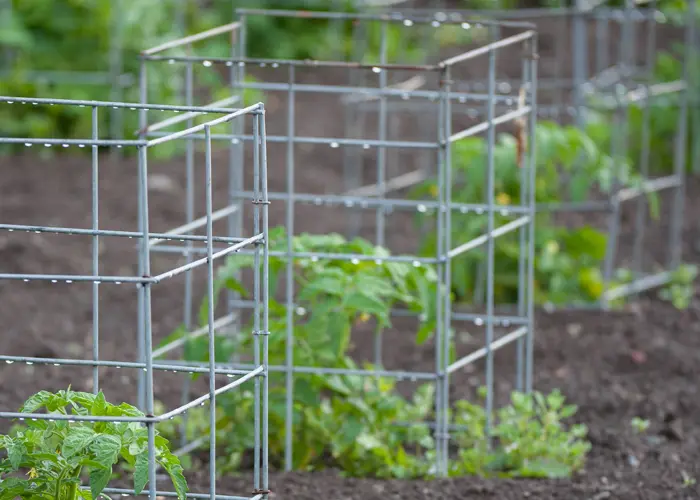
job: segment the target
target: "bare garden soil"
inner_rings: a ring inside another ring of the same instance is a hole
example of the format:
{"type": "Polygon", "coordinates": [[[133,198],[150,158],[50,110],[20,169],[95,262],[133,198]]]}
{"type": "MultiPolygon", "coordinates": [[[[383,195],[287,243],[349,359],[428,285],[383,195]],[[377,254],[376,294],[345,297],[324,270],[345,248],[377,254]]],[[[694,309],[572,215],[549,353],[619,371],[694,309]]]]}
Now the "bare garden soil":
{"type": "MultiPolygon", "coordinates": [[[[568,481],[488,480],[470,477],[430,481],[385,481],[343,478],[332,471],[313,473],[271,473],[273,499],[495,499],[627,500],[700,498],[700,491],[691,479],[700,477],[700,300],[694,298],[688,310],[678,311],[649,292],[622,311],[606,313],[576,312],[538,313],[535,358],[536,389],[546,392],[556,387],[581,408],[575,419],[588,424],[593,445],[585,472],[568,481]],[[636,416],[651,420],[650,430],[639,436],[629,423],[636,416]]],[[[0,286],[1,354],[48,358],[91,358],[92,308],[90,285],[1,281],[0,286]]],[[[0,219],[5,223],[90,227],[90,158],[61,155],[42,159],[34,147],[23,154],[0,158],[0,219]]],[[[0,273],[90,274],[90,237],[0,233],[0,273]]],[[[136,361],[136,292],[134,286],[105,284],[100,287],[100,357],[107,360],[136,361]]],[[[65,389],[90,390],[93,370],[39,365],[0,365],[0,410],[13,411],[35,391],[65,389]]],[[[108,229],[137,230],[136,168],[133,158],[120,162],[104,157],[100,167],[100,227],[108,229]]],[[[165,231],[184,222],[185,165],[181,159],[150,165],[150,221],[152,231],[165,231]]],[[[308,193],[340,193],[342,173],[330,148],[299,148],[295,190],[308,193]]],[[[153,333],[156,344],[182,322],[183,282],[180,278],[158,285],[153,294],[153,333]]],[[[433,354],[415,349],[413,334],[402,332],[401,322],[395,324],[383,356],[387,368],[432,371],[433,354]]],[[[298,134],[323,135],[342,126],[330,103],[316,96],[299,105],[298,134]]],[[[136,275],[135,240],[101,238],[101,273],[136,275]]],[[[700,212],[700,181],[689,181],[684,226],[683,259],[699,265],[697,216],[700,212]]],[[[342,211],[301,205],[297,208],[296,233],[342,231],[342,211]]],[[[100,371],[100,383],[109,401],[135,403],[135,370],[107,369],[100,371]]],[[[394,252],[413,252],[417,235],[410,213],[391,219],[388,244],[394,252]]],[[[179,404],[182,376],[156,374],[156,398],[172,409],[179,404]]],[[[668,224],[651,225],[645,255],[660,263],[665,258],[668,224]]],[[[452,398],[468,396],[481,381],[479,365],[454,375],[452,398]]],[[[285,190],[283,146],[270,146],[270,191],[285,190]]],[[[512,387],[513,350],[504,349],[496,358],[500,394],[512,387]]],[[[227,186],[226,156],[217,154],[215,158],[215,208],[224,206],[227,186]]],[[[218,493],[246,495],[253,489],[250,473],[238,478],[221,478],[218,493]]],[[[634,217],[628,212],[623,218],[620,253],[628,258],[634,217]]],[[[193,492],[207,491],[207,470],[186,471],[193,492]]],[[[154,274],[183,263],[174,255],[154,254],[154,274]]],[[[271,226],[284,223],[284,202],[271,203],[271,226]]],[[[198,168],[197,216],[204,214],[202,188],[203,170],[198,168]]],[[[197,304],[204,293],[205,275],[201,270],[195,275],[197,304]]],[[[369,357],[370,347],[360,336],[355,342],[358,357],[369,357]]],[[[463,348],[476,349],[481,341],[458,336],[463,348]]],[[[271,105],[269,123],[284,122],[284,106],[277,115],[271,105]]],[[[362,235],[373,236],[373,217],[369,217],[362,235]]],[[[518,76],[519,66],[515,63],[512,76],[518,76]]]]}

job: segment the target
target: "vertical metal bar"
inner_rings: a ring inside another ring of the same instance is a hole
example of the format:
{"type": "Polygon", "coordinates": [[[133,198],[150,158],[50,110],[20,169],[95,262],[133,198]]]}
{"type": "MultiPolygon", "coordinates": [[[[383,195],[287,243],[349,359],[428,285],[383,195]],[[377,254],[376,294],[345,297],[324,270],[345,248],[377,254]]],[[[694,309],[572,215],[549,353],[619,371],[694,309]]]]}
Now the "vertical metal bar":
{"type": "Polygon", "coordinates": [[[610,50],[609,37],[609,18],[602,16],[598,16],[596,19],[596,72],[600,73],[607,68],[609,64],[608,51],[610,50]]]}
{"type": "MultiPolygon", "coordinates": [[[[651,139],[651,113],[653,100],[648,94],[656,63],[655,53],[656,43],[656,21],[653,15],[648,18],[647,42],[645,47],[646,57],[646,71],[643,87],[648,96],[642,112],[641,148],[639,162],[642,180],[646,181],[649,177],[649,170],[651,139]]],[[[633,249],[632,269],[638,278],[642,276],[644,265],[644,242],[647,218],[647,199],[645,195],[637,196],[635,211],[635,231],[633,249]]],[[[649,6],[652,12],[656,11],[656,0],[652,0],[649,6]]]]}
{"type": "MultiPolygon", "coordinates": [[[[140,362],[146,362],[145,343],[144,292],[144,287],[139,287],[137,298],[137,354],[140,362]]],[[[137,377],[137,398],[139,410],[145,410],[146,404],[146,374],[139,369],[137,377]]],[[[140,65],[140,75],[139,79],[140,87],[140,103],[145,105],[148,101],[148,88],[146,64],[146,60],[141,60],[140,65]]],[[[138,184],[138,210],[140,215],[143,210],[143,202],[148,193],[144,191],[144,185],[140,181],[138,184]]],[[[139,109],[139,130],[145,131],[147,124],[147,109],[139,109]]],[[[143,259],[139,259],[138,270],[140,277],[145,275],[143,259]]],[[[139,243],[141,252],[144,252],[143,247],[148,247],[148,242],[147,237],[143,237],[139,243]]],[[[138,229],[140,232],[144,230],[143,223],[143,217],[139,216],[138,221],[138,229]]],[[[140,139],[145,140],[145,132],[140,134],[140,139]]]]}
{"type": "Polygon", "coordinates": [[[204,130],[205,134],[205,168],[206,202],[207,260],[207,276],[208,316],[209,388],[209,401],[210,405],[209,420],[210,429],[209,444],[209,477],[210,481],[209,488],[210,499],[214,500],[216,496],[216,376],[215,368],[216,358],[215,347],[216,343],[214,325],[214,284],[215,280],[213,258],[213,225],[212,214],[213,210],[212,191],[212,164],[211,127],[207,126],[204,130]]]}
{"type": "Polygon", "coordinates": [[[690,89],[697,90],[689,85],[691,81],[689,66],[695,62],[693,58],[696,27],[696,2],[690,1],[688,5],[688,20],[685,31],[685,48],[683,64],[683,80],[687,87],[680,91],[679,100],[679,108],[674,156],[674,174],[678,180],[678,185],[674,188],[669,233],[669,244],[668,269],[675,269],[681,264],[682,256],[682,238],[685,197],[686,160],[688,116],[688,98],[690,89]]]}
{"type": "MultiPolygon", "coordinates": [[[[518,283],[518,292],[517,305],[518,315],[522,317],[526,314],[527,287],[526,276],[526,270],[527,226],[522,226],[519,230],[518,283]]],[[[529,193],[528,178],[529,169],[525,168],[526,154],[526,144],[522,144],[521,156],[516,159],[520,168],[520,206],[524,208],[528,206],[529,193]]],[[[515,386],[517,391],[523,391],[525,365],[524,361],[525,351],[525,340],[522,336],[516,340],[516,382],[515,386]]],[[[528,42],[524,47],[524,58],[522,64],[522,87],[521,92],[528,92],[529,66],[529,59],[530,46],[528,42]]],[[[518,142],[526,140],[522,132],[518,130],[519,137],[515,138],[518,142]]],[[[522,117],[522,123],[526,125],[526,118],[522,117]]],[[[536,131],[528,131],[534,134],[536,131]]]]}
{"type": "MultiPolygon", "coordinates": [[[[236,205],[236,210],[228,216],[228,236],[236,236],[243,234],[244,230],[244,208],[240,193],[244,188],[245,142],[234,138],[229,145],[229,193],[228,198],[229,204],[236,205]]],[[[238,91],[241,105],[244,106],[245,89],[242,85],[245,79],[245,65],[238,64],[231,67],[230,73],[232,93],[238,91]]],[[[232,47],[232,56],[243,58],[246,54],[247,20],[246,16],[241,16],[239,20],[241,24],[238,30],[238,43],[232,47]]],[[[238,293],[233,290],[227,290],[227,311],[232,314],[236,308],[235,303],[240,297],[238,293]]],[[[231,135],[243,135],[244,127],[244,120],[235,120],[231,122],[231,135]]],[[[240,321],[237,314],[231,325],[231,329],[235,335],[240,335],[240,321]]],[[[240,353],[234,352],[233,361],[239,361],[240,353]]],[[[240,272],[236,272],[235,278],[240,280],[240,272]]]]}
{"type": "Polygon", "coordinates": [[[575,0],[575,9],[572,34],[573,38],[572,54],[573,58],[574,88],[575,122],[577,127],[583,128],[585,124],[584,113],[585,102],[583,92],[584,84],[587,78],[587,38],[586,33],[587,29],[585,16],[586,0],[575,0]]]}
{"type": "MultiPolygon", "coordinates": [[[[386,181],[386,147],[380,145],[377,150],[377,193],[379,198],[385,197],[386,181]]],[[[379,97],[378,137],[379,141],[386,141],[387,129],[387,97],[383,95],[379,97]]],[[[376,225],[376,241],[378,246],[384,246],[386,234],[385,225],[385,220],[386,214],[384,208],[377,208],[376,225]]],[[[386,64],[387,60],[388,30],[388,21],[382,21],[381,28],[380,64],[386,64]]],[[[388,82],[387,69],[382,69],[379,74],[379,89],[385,90],[388,82]]]]}
{"type": "MultiPolygon", "coordinates": [[[[380,146],[377,151],[377,192],[378,198],[384,198],[386,193],[386,179],[387,151],[385,147],[380,146]]],[[[385,207],[378,207],[376,217],[376,240],[378,246],[385,246],[386,232],[386,211],[385,207]]],[[[379,97],[379,118],[378,122],[379,130],[379,141],[386,141],[387,137],[387,98],[383,95],[379,97]]],[[[381,29],[380,56],[380,64],[386,64],[388,55],[388,29],[389,23],[382,20],[381,29]]],[[[382,368],[383,348],[382,342],[383,338],[383,332],[377,329],[374,338],[374,364],[377,369],[382,368]]],[[[388,70],[383,68],[379,74],[379,87],[383,90],[388,86],[388,70]]]]}
{"type": "Polygon", "coordinates": [[[442,257],[444,261],[444,303],[443,307],[444,321],[444,334],[442,348],[443,352],[442,357],[443,365],[440,369],[443,375],[442,380],[442,425],[440,438],[443,442],[441,448],[443,469],[442,474],[446,477],[449,471],[449,411],[450,407],[449,388],[449,374],[446,369],[450,362],[451,332],[451,259],[448,252],[452,246],[451,231],[452,171],[451,143],[448,139],[452,134],[452,114],[450,93],[452,74],[449,65],[443,74],[444,79],[441,85],[444,110],[444,136],[442,140],[444,145],[444,167],[445,205],[440,207],[440,211],[444,212],[445,226],[446,230],[444,234],[445,238],[444,253],[442,257]]]}
{"type": "MultiPolygon", "coordinates": [[[[140,286],[144,337],[145,363],[146,367],[145,374],[145,412],[147,416],[154,416],[153,352],[151,324],[151,283],[142,283],[140,286]]],[[[139,214],[141,225],[142,238],[140,262],[143,270],[142,276],[150,276],[150,248],[148,244],[149,226],[148,215],[149,211],[148,202],[147,146],[139,146],[139,174],[140,196],[141,200],[139,214]]],[[[148,436],[148,459],[149,499],[156,500],[156,475],[155,426],[154,422],[147,422],[148,436]]]]}
{"type": "MultiPolygon", "coordinates": [[[[253,234],[259,234],[260,226],[260,207],[258,203],[260,196],[260,170],[259,127],[260,123],[256,116],[253,122],[253,135],[254,139],[253,150],[253,193],[254,197],[253,204],[253,234]]],[[[260,304],[260,254],[258,250],[254,254],[254,365],[259,367],[261,358],[260,347],[260,325],[261,321],[260,304]]],[[[260,378],[256,376],[254,394],[255,406],[254,410],[255,428],[254,469],[254,489],[258,490],[260,486],[261,444],[261,410],[260,399],[261,395],[260,378]]]]}
{"type": "Polygon", "coordinates": [[[261,162],[261,191],[262,219],[264,240],[263,249],[263,295],[262,299],[263,313],[262,323],[263,329],[263,365],[264,373],[262,397],[262,417],[263,421],[262,430],[262,488],[265,493],[269,490],[269,411],[268,405],[269,393],[269,375],[268,371],[269,357],[269,227],[269,208],[268,195],[266,131],[264,108],[261,104],[261,112],[258,116],[260,133],[259,142],[261,162]]]}
{"type": "MultiPolygon", "coordinates": [[[[111,32],[109,54],[109,69],[111,89],[110,90],[110,99],[115,102],[122,100],[123,88],[123,83],[121,78],[123,71],[123,40],[126,10],[123,4],[123,0],[115,0],[111,3],[112,7],[112,18],[114,22],[111,27],[111,32]]],[[[123,132],[123,116],[124,112],[123,108],[119,108],[110,110],[110,139],[121,139],[123,132]]],[[[112,149],[117,155],[121,155],[121,150],[117,148],[112,149]]]]}
{"type": "Polygon", "coordinates": [[[529,115],[528,131],[529,141],[528,147],[529,153],[528,165],[529,203],[529,214],[531,218],[530,222],[528,239],[527,284],[529,292],[527,296],[527,319],[528,327],[526,345],[525,376],[525,391],[530,393],[533,389],[535,318],[534,309],[534,296],[535,292],[534,283],[535,259],[536,199],[535,195],[536,167],[536,137],[535,130],[537,122],[537,61],[538,53],[537,36],[535,33],[531,40],[529,83],[529,100],[531,108],[529,115]]]}
{"type": "MultiPolygon", "coordinates": [[[[556,121],[560,120],[563,111],[566,117],[565,94],[564,85],[558,86],[557,83],[565,81],[568,75],[564,72],[567,65],[567,60],[568,54],[564,42],[567,38],[568,18],[562,18],[559,24],[558,37],[561,43],[555,43],[555,58],[556,64],[554,70],[554,82],[556,87],[554,91],[553,108],[553,117],[556,121]]],[[[522,72],[526,71],[527,65],[526,63],[522,72]]],[[[524,72],[523,74],[523,86],[525,83],[524,72]]]]}
{"type": "MultiPolygon", "coordinates": [[[[92,229],[96,231],[99,229],[99,156],[98,146],[92,146],[92,229]]],[[[99,361],[99,283],[93,281],[92,288],[93,316],[92,348],[93,352],[93,361],[99,361]]],[[[96,233],[92,239],[92,272],[94,276],[99,276],[99,237],[96,233]]],[[[98,107],[92,107],[92,140],[99,140],[98,107]]],[[[99,390],[99,366],[93,366],[93,391],[96,395],[99,390]]]]}
{"type": "MultiPolygon", "coordinates": [[[[631,48],[633,44],[631,27],[632,23],[632,12],[634,8],[634,0],[625,0],[625,6],[620,53],[621,82],[615,88],[616,99],[614,136],[611,147],[614,157],[610,197],[611,209],[608,219],[608,236],[603,274],[603,292],[607,291],[614,272],[617,254],[617,241],[619,237],[620,215],[620,202],[615,195],[620,187],[620,179],[618,162],[628,161],[629,121],[629,105],[623,95],[630,80],[631,72],[631,48]]],[[[605,310],[610,306],[604,294],[600,304],[605,310]]]]}
{"type": "MultiPolygon", "coordinates": [[[[446,363],[443,359],[442,345],[444,341],[444,317],[441,313],[444,276],[445,265],[441,258],[450,250],[444,247],[445,241],[444,213],[442,209],[445,205],[444,181],[446,168],[445,149],[444,145],[438,149],[438,173],[437,177],[438,201],[436,232],[436,251],[438,283],[436,290],[436,296],[437,314],[436,318],[435,359],[436,383],[435,399],[436,425],[434,434],[436,445],[436,474],[441,474],[444,469],[442,448],[445,443],[441,438],[443,415],[446,410],[443,397],[441,380],[445,375],[444,367],[446,363]]],[[[447,138],[444,128],[446,110],[443,98],[439,100],[438,139],[443,145],[447,138]]]]}
{"type": "Polygon", "coordinates": [[[494,402],[494,389],[493,385],[494,357],[492,346],[493,340],[494,318],[494,239],[492,235],[494,228],[495,197],[494,193],[495,175],[495,159],[494,155],[495,135],[495,126],[493,122],[495,111],[496,74],[496,52],[492,48],[489,52],[488,87],[488,99],[487,118],[489,125],[487,132],[487,212],[487,225],[488,237],[486,247],[487,254],[486,277],[486,377],[487,392],[486,401],[486,416],[485,433],[489,440],[492,427],[492,417],[494,402]]]}
{"type": "Polygon", "coordinates": [[[289,83],[287,117],[288,140],[286,146],[286,165],[287,183],[286,216],[287,236],[286,245],[286,328],[285,363],[286,391],[285,400],[285,471],[291,471],[293,466],[293,431],[294,347],[294,270],[293,247],[295,212],[294,196],[295,186],[295,160],[294,156],[295,120],[295,104],[296,96],[294,88],[295,76],[295,66],[289,65],[289,83]]]}
{"type": "MultiPolygon", "coordinates": [[[[186,159],[186,192],[185,203],[186,221],[190,224],[194,219],[195,191],[195,177],[194,162],[195,146],[193,137],[187,136],[185,140],[186,149],[185,153],[186,159]]],[[[183,321],[186,331],[191,332],[193,325],[193,280],[194,276],[192,271],[186,271],[185,276],[184,305],[183,321]]],[[[185,101],[187,106],[193,106],[193,95],[194,79],[192,62],[188,61],[186,65],[185,86],[185,101]]],[[[191,377],[184,377],[181,395],[181,405],[186,404],[189,400],[191,388],[191,377]]],[[[180,426],[180,438],[181,446],[185,446],[187,439],[186,431],[189,418],[189,411],[183,415],[180,426]]],[[[192,240],[186,240],[185,245],[185,263],[189,263],[194,259],[193,250],[194,246],[192,240]]],[[[194,126],[194,119],[187,119],[187,128],[194,126]]],[[[191,53],[191,43],[187,48],[187,53],[191,53]]],[[[213,301],[208,306],[212,308],[213,301]]]]}

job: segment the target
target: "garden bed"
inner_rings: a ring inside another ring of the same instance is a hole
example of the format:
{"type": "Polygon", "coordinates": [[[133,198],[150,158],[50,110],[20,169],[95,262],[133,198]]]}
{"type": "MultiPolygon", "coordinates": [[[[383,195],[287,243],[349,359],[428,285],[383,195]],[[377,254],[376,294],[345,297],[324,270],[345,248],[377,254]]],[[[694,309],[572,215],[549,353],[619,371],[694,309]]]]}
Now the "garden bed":
{"type": "MultiPolygon", "coordinates": [[[[696,391],[700,370],[700,301],[694,299],[688,309],[681,312],[650,294],[620,313],[540,313],[537,320],[536,387],[544,392],[556,387],[581,408],[576,418],[589,425],[592,448],[585,474],[570,481],[496,481],[467,478],[428,482],[355,480],[343,479],[331,473],[272,475],[271,484],[277,498],[451,498],[536,498],[627,499],[698,498],[698,487],[688,484],[700,474],[700,400],[696,391]],[[633,417],[649,418],[651,426],[644,434],[637,434],[630,422],[633,417]]],[[[4,321],[2,344],[5,354],[44,357],[89,357],[91,322],[90,288],[75,288],[74,293],[57,293],[59,284],[4,282],[1,288],[0,315],[4,321]]],[[[62,220],[85,226],[89,221],[87,160],[68,158],[42,160],[32,154],[3,159],[0,208],[7,222],[51,222],[57,212],[62,220]]],[[[0,240],[0,260],[3,272],[25,272],[43,269],[49,272],[77,271],[89,265],[89,243],[74,236],[55,241],[39,235],[23,240],[11,240],[6,232],[0,240]]],[[[39,389],[57,390],[71,385],[78,390],[89,390],[91,369],[4,365],[0,370],[0,408],[15,409],[27,397],[39,389]]],[[[101,304],[101,354],[104,359],[134,360],[135,292],[128,286],[103,286],[101,304]]],[[[135,199],[123,193],[134,192],[127,166],[107,163],[102,167],[103,205],[102,227],[119,229],[135,225],[135,199]]],[[[180,223],[181,182],[177,162],[154,166],[153,173],[163,175],[166,170],[176,180],[167,193],[153,189],[151,202],[154,231],[180,223]]],[[[181,287],[172,282],[154,294],[154,334],[161,339],[180,322],[181,287]]],[[[395,336],[385,354],[387,366],[430,370],[431,354],[408,356],[415,351],[413,335],[395,336]]],[[[699,263],[695,245],[699,235],[693,216],[700,210],[700,183],[693,179],[688,187],[685,231],[684,260],[699,263]]],[[[135,403],[134,372],[109,370],[102,375],[101,384],[109,400],[135,403]]],[[[132,240],[106,249],[104,263],[106,270],[133,264],[132,240]]],[[[170,405],[178,404],[181,378],[157,379],[156,397],[170,405]]],[[[477,372],[459,372],[454,378],[455,397],[472,393],[477,372]]],[[[223,478],[221,492],[247,492],[250,481],[247,473],[241,479],[223,478]]],[[[509,373],[512,355],[500,351],[496,358],[496,373],[509,373]]],[[[332,228],[333,222],[316,217],[301,228],[321,232],[332,228]]],[[[192,491],[206,483],[207,474],[189,470],[192,491]]],[[[327,176],[330,185],[334,171],[317,168],[310,177],[327,176]]],[[[665,233],[654,233],[651,240],[664,241],[665,233]]],[[[501,378],[501,389],[507,389],[508,381],[501,378]]],[[[404,232],[412,232],[409,218],[404,232]]],[[[171,258],[158,254],[153,261],[171,258]]]]}

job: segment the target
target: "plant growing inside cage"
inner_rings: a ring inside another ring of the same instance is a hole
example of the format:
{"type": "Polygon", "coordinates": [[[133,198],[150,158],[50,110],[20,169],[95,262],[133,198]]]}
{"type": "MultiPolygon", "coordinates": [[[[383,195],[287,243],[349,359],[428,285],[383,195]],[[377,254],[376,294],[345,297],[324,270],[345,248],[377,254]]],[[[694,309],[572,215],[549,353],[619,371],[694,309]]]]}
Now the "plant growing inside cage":
{"type": "MultiPolygon", "coordinates": [[[[270,257],[270,342],[269,365],[284,365],[286,357],[286,323],[288,315],[293,316],[294,360],[296,366],[338,368],[348,370],[371,369],[370,365],[360,366],[349,356],[353,324],[374,322],[377,333],[390,325],[390,311],[399,304],[420,316],[419,338],[427,338],[435,327],[437,279],[433,268],[418,261],[390,262],[381,259],[390,255],[386,250],[361,239],[348,240],[336,234],[318,236],[305,234],[292,238],[294,253],[353,254],[359,258],[343,260],[305,258],[295,259],[293,280],[299,289],[292,307],[273,299],[286,267],[286,258],[270,257]]],[[[333,463],[344,469],[363,470],[380,476],[415,475],[424,464],[413,455],[406,454],[405,446],[428,451],[432,446],[429,428],[423,425],[406,428],[394,428],[386,423],[394,421],[422,421],[432,412],[432,398],[425,392],[418,393],[411,403],[394,392],[395,380],[357,375],[322,375],[298,373],[294,375],[294,467],[304,469],[333,463]]],[[[225,429],[230,456],[241,458],[253,445],[251,423],[245,419],[255,402],[252,391],[238,391],[219,398],[222,410],[218,428],[225,429]]],[[[229,260],[219,273],[216,284],[217,295],[224,287],[249,296],[247,289],[235,277],[238,270],[254,266],[253,257],[241,255],[229,260]]],[[[285,417],[285,380],[283,374],[270,372],[270,425],[283,430],[285,417]]],[[[254,341],[248,334],[235,339],[229,336],[217,336],[217,361],[226,361],[235,352],[246,352],[254,341]]],[[[207,359],[206,338],[187,340],[184,357],[202,362],[207,359]]],[[[270,230],[270,251],[283,252],[287,249],[285,228],[270,230]]],[[[271,459],[276,460],[283,456],[284,435],[270,435],[271,459]]],[[[164,341],[168,343],[186,333],[183,328],[164,341]]],[[[205,300],[200,313],[205,319],[208,306],[205,300]]]]}
{"type": "MultiPolygon", "coordinates": [[[[597,146],[589,134],[574,127],[541,121],[535,131],[537,157],[535,191],[535,203],[540,204],[556,204],[567,198],[574,202],[583,202],[595,190],[610,192],[612,185],[612,169],[617,168],[619,182],[624,186],[638,185],[639,180],[626,161],[616,161],[597,146]],[[569,192],[562,192],[563,184],[569,192]]],[[[572,229],[558,225],[552,213],[542,210],[536,215],[535,234],[535,277],[534,290],[536,302],[559,303],[596,300],[604,290],[600,268],[606,254],[607,234],[589,226],[572,229]]],[[[465,204],[484,203],[486,189],[487,142],[482,138],[471,137],[453,143],[453,202],[465,204]]],[[[502,133],[493,150],[496,178],[494,188],[495,202],[503,208],[494,215],[494,228],[513,220],[508,207],[522,205],[521,177],[523,173],[519,159],[517,138],[502,133]]],[[[518,276],[521,253],[518,232],[495,238],[495,259],[497,263],[494,279],[495,301],[514,304],[518,297],[518,276]]],[[[484,252],[470,251],[452,259],[452,277],[453,291],[459,300],[471,300],[477,287],[478,274],[485,257],[484,252]]],[[[453,212],[451,221],[453,247],[486,233],[488,214],[453,212]]],[[[421,200],[437,195],[436,179],[430,179],[413,190],[412,196],[421,200]]],[[[422,255],[435,255],[437,241],[435,235],[428,235],[423,242],[422,255]]],[[[418,223],[424,226],[431,213],[418,213],[418,223]]],[[[651,209],[657,210],[656,203],[651,203],[651,209]]]]}
{"type": "MultiPolygon", "coordinates": [[[[136,494],[140,494],[148,483],[149,454],[148,449],[148,429],[137,422],[77,421],[65,418],[47,419],[30,418],[25,420],[8,435],[0,435],[0,448],[8,455],[0,461],[0,499],[50,500],[90,500],[108,496],[103,493],[119,463],[127,464],[134,469],[133,483],[136,494]],[[88,488],[83,488],[83,476],[87,476],[88,488]]],[[[106,401],[103,393],[94,394],[69,390],[54,392],[41,391],[30,397],[20,409],[21,413],[32,414],[43,410],[58,417],[78,416],[83,417],[144,418],[144,414],[134,407],[125,403],[114,405],[106,401]]],[[[179,459],[170,451],[168,440],[156,433],[155,444],[155,460],[169,475],[179,499],[185,500],[188,488],[179,459]]]]}

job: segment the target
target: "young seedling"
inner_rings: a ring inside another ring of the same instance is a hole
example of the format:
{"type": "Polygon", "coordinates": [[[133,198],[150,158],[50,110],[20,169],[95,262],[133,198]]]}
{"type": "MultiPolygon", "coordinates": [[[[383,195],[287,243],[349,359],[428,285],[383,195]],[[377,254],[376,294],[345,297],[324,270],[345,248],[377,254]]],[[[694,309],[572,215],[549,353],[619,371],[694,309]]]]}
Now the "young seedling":
{"type": "MultiPolygon", "coordinates": [[[[103,492],[112,477],[114,467],[121,460],[134,468],[134,489],[138,495],[148,483],[148,429],[141,424],[134,422],[88,422],[84,421],[29,419],[9,435],[0,435],[0,450],[6,450],[7,456],[0,461],[0,500],[91,500],[106,496],[103,492]],[[89,489],[83,488],[83,475],[88,475],[89,489]]],[[[34,413],[44,410],[51,415],[68,415],[114,417],[145,417],[136,407],[123,403],[117,406],[107,402],[102,392],[93,394],[69,390],[54,393],[42,391],[29,398],[19,410],[23,413],[34,413]]],[[[179,499],[184,500],[188,488],[179,459],[169,451],[169,443],[164,437],[155,434],[155,460],[170,476],[179,499]]]]}
{"type": "Polygon", "coordinates": [[[650,421],[639,417],[635,417],[631,420],[631,424],[635,431],[640,434],[644,432],[648,429],[650,425],[650,421]]]}

